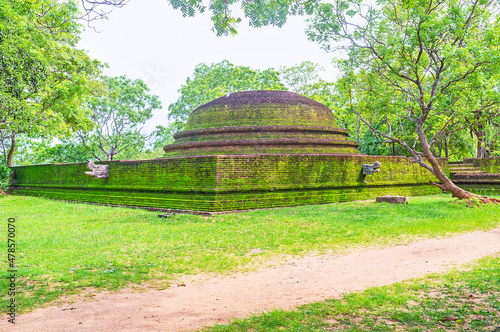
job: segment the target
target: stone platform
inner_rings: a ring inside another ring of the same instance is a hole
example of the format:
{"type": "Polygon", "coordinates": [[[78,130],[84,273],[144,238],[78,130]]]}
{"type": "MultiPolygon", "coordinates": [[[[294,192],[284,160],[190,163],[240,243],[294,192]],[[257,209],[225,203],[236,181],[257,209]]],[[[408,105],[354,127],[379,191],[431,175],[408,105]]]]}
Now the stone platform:
{"type": "Polygon", "coordinates": [[[109,165],[109,178],[95,179],[84,174],[87,170],[85,163],[67,164],[54,164],[14,167],[14,181],[10,189],[20,194],[74,201],[129,206],[214,212],[327,203],[369,199],[382,195],[416,196],[440,193],[439,189],[427,182],[433,178],[430,173],[404,157],[368,156],[321,154],[314,155],[267,154],[263,155],[227,155],[176,157],[137,161],[116,161],[97,163],[109,165]],[[381,171],[371,175],[362,175],[362,164],[381,161],[381,171]]]}

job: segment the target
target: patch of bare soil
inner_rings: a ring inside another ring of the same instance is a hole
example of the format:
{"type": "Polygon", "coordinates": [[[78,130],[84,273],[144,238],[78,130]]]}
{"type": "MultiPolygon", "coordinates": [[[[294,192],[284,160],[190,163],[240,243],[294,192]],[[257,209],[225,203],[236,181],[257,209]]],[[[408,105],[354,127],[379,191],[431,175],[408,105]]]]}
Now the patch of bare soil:
{"type": "Polygon", "coordinates": [[[487,232],[476,232],[444,239],[429,239],[405,245],[382,249],[369,249],[340,256],[318,256],[312,255],[289,261],[282,265],[251,272],[218,277],[195,276],[185,280],[185,285],[162,290],[153,290],[137,293],[127,289],[114,294],[108,292],[96,294],[93,301],[78,300],[74,302],[38,309],[30,313],[18,316],[15,328],[8,323],[5,314],[0,322],[0,330],[28,331],[179,331],[195,329],[218,323],[223,323],[274,308],[289,308],[338,296],[345,292],[357,291],[374,286],[380,286],[436,272],[440,272],[500,251],[500,229],[487,232]]]}

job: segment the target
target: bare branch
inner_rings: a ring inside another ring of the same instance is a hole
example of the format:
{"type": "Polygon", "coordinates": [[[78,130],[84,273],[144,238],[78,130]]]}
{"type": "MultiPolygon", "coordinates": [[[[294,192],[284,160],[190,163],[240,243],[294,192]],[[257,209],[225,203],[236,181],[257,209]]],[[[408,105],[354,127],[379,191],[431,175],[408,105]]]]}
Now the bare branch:
{"type": "Polygon", "coordinates": [[[418,152],[409,146],[408,146],[406,142],[390,136],[374,128],[371,124],[367,122],[361,114],[356,110],[351,103],[351,109],[365,125],[367,125],[373,133],[376,133],[386,138],[392,142],[398,143],[402,146],[408,151],[410,152],[413,157],[412,161],[417,163],[429,171],[433,174],[435,174],[433,168],[424,162],[421,157],[421,153],[418,152]]]}
{"type": "Polygon", "coordinates": [[[91,22],[103,19],[107,17],[115,8],[123,8],[127,4],[129,0],[106,0],[100,1],[84,0],[80,0],[82,11],[82,15],[77,18],[86,22],[87,22],[87,26],[92,27],[91,22]]]}

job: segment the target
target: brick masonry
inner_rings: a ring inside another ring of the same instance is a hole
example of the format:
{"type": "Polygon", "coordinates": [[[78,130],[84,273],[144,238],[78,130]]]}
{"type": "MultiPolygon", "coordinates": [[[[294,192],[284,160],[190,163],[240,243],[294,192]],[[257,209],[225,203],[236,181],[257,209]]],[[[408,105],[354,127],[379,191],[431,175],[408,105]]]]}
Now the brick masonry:
{"type": "Polygon", "coordinates": [[[472,182],[478,182],[476,183],[468,183],[470,184],[459,183],[460,187],[464,189],[478,194],[485,195],[499,195],[500,191],[500,157],[492,157],[488,158],[471,158],[463,160],[464,164],[470,164],[476,168],[484,174],[483,176],[479,176],[479,178],[486,178],[478,181],[469,181],[472,182]]]}
{"type": "Polygon", "coordinates": [[[476,167],[478,167],[484,172],[492,174],[496,173],[500,173],[500,157],[491,157],[489,158],[476,158],[464,159],[463,163],[468,163],[472,164],[476,167]]]}
{"type": "MultiPolygon", "coordinates": [[[[11,189],[21,194],[73,201],[168,209],[176,209],[213,212],[340,202],[374,198],[381,195],[397,195],[412,196],[439,193],[438,188],[428,184],[432,177],[430,173],[404,157],[322,154],[257,154],[253,155],[220,155],[175,157],[138,161],[114,161],[97,163],[109,165],[109,178],[98,179],[85,175],[86,163],[66,164],[52,164],[14,167],[11,189]],[[364,163],[372,163],[377,160],[382,163],[381,171],[372,175],[363,175],[361,170],[364,163]]],[[[442,160],[443,166],[446,167],[446,161],[442,160]]]]}

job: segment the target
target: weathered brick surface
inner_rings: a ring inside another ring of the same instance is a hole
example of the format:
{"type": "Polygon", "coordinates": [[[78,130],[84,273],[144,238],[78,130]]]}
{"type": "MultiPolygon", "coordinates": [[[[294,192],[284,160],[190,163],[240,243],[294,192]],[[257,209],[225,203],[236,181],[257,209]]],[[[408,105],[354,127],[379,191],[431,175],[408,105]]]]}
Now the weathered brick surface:
{"type": "Polygon", "coordinates": [[[296,126],[317,126],[336,127],[335,119],[330,109],[324,105],[306,97],[287,91],[246,91],[236,93],[216,99],[199,107],[191,113],[188,119],[185,130],[238,126],[265,126],[269,125],[296,126]]]}
{"type": "Polygon", "coordinates": [[[231,154],[244,155],[262,153],[309,153],[313,154],[324,153],[360,154],[357,150],[358,143],[349,138],[347,131],[336,127],[335,119],[331,110],[327,107],[309,98],[287,91],[245,91],[222,97],[199,107],[190,114],[184,131],[176,134],[174,143],[164,147],[167,156],[231,154]]]}
{"type": "Polygon", "coordinates": [[[163,191],[167,190],[184,192],[185,191],[208,191],[214,189],[217,157],[213,156],[205,157],[190,157],[135,161],[121,161],[101,162],[97,164],[109,164],[109,178],[97,179],[84,175],[87,170],[86,163],[64,164],[54,164],[14,167],[15,178],[13,184],[14,186],[37,187],[68,188],[103,188],[107,190],[119,190],[134,191],[138,190],[155,191],[163,191]]]}
{"type": "Polygon", "coordinates": [[[96,179],[85,175],[86,167],[84,163],[72,164],[56,164],[14,167],[15,177],[11,188],[20,193],[64,200],[174,209],[209,211],[222,211],[339,202],[374,198],[381,195],[396,195],[413,196],[440,193],[436,187],[428,184],[431,174],[403,157],[384,157],[322,154],[312,155],[269,154],[241,156],[236,155],[179,157],[140,161],[115,161],[103,163],[111,165],[108,179],[96,179]],[[363,163],[372,163],[377,160],[382,162],[381,172],[364,177],[361,170],[363,163]]]}
{"type": "Polygon", "coordinates": [[[488,158],[476,158],[464,159],[464,163],[469,163],[474,165],[475,167],[479,167],[481,171],[488,173],[500,173],[500,157],[492,157],[488,158]]]}
{"type": "Polygon", "coordinates": [[[484,195],[488,196],[493,195],[500,195],[500,184],[484,183],[480,183],[482,184],[460,184],[460,188],[480,195],[484,195]]]}

